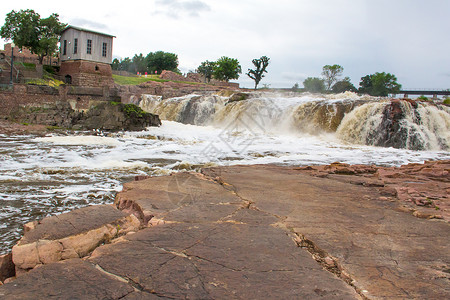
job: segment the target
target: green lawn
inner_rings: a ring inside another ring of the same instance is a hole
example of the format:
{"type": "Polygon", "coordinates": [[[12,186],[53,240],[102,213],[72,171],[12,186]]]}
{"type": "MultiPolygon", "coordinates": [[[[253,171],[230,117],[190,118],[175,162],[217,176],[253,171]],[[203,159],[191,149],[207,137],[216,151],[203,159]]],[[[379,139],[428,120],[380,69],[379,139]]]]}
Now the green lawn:
{"type": "Polygon", "coordinates": [[[15,66],[19,66],[19,65],[28,70],[35,70],[36,68],[36,64],[32,63],[22,62],[15,61],[14,64],[15,66]]]}
{"type": "Polygon", "coordinates": [[[137,76],[126,76],[116,75],[112,74],[115,83],[122,85],[138,85],[142,83],[150,81],[162,82],[166,82],[169,80],[160,79],[158,75],[148,75],[147,78],[144,76],[139,77],[137,76]]]}
{"type": "MultiPolygon", "coordinates": [[[[145,82],[151,81],[162,82],[167,82],[171,80],[160,79],[159,75],[148,75],[147,78],[143,76],[140,77],[136,76],[124,76],[112,74],[115,83],[122,85],[138,85],[145,82]]],[[[196,85],[201,85],[202,83],[191,82],[179,81],[174,81],[174,82],[187,84],[196,85]]]]}

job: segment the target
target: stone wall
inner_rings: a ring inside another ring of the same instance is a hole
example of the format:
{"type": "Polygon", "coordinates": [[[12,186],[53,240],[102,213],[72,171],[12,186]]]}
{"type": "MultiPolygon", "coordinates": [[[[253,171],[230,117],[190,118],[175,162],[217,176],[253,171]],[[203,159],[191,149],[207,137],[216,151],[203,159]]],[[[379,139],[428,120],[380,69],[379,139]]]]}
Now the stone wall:
{"type": "MultiPolygon", "coordinates": [[[[14,50],[14,59],[18,59],[27,58],[25,59],[34,60],[37,64],[38,60],[38,56],[35,54],[31,53],[31,52],[28,48],[24,47],[21,50],[17,47],[15,47],[14,50]]],[[[4,48],[3,52],[4,52],[6,56],[11,57],[11,53],[12,51],[11,47],[11,43],[9,43],[4,45],[4,48]]]]}
{"type": "MultiPolygon", "coordinates": [[[[21,51],[17,46],[14,49],[14,60],[20,62],[24,62],[38,64],[39,60],[37,55],[32,53],[31,52],[28,48],[24,47],[23,47],[21,51]]],[[[59,63],[59,59],[55,57],[44,57],[43,63],[45,64],[52,65],[58,65],[59,63]]],[[[8,43],[4,45],[4,50],[0,50],[0,53],[4,54],[9,59],[11,56],[11,43],[8,43]]]]}
{"type": "Polygon", "coordinates": [[[62,62],[59,74],[67,83],[71,83],[72,85],[81,86],[95,87],[104,86],[114,86],[114,81],[112,77],[112,73],[111,66],[108,64],[86,61],[79,60],[77,61],[66,61],[62,62]],[[69,75],[72,79],[67,79],[69,75]]]}
{"type": "Polygon", "coordinates": [[[0,119],[13,120],[18,111],[22,107],[43,107],[63,101],[69,103],[73,109],[81,111],[89,109],[90,106],[100,101],[109,101],[113,100],[120,101],[118,89],[106,87],[83,87],[63,85],[57,88],[53,87],[21,84],[15,84],[12,90],[0,91],[0,119]]]}

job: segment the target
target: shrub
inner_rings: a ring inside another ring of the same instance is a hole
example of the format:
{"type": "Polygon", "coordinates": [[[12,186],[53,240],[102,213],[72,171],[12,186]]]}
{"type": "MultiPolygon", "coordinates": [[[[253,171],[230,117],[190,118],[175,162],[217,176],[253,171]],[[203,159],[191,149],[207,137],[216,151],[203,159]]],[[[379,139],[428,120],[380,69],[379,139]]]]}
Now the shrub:
{"type": "Polygon", "coordinates": [[[422,95],[416,99],[419,99],[417,100],[425,101],[429,101],[429,98],[423,95],[422,95]]]}
{"type": "Polygon", "coordinates": [[[49,72],[47,73],[53,74],[53,75],[58,73],[59,69],[59,67],[58,66],[44,65],[43,67],[44,71],[49,72]]]}
{"type": "Polygon", "coordinates": [[[146,113],[146,112],[142,110],[139,106],[132,104],[126,104],[122,106],[125,113],[128,117],[143,117],[146,113]]]}

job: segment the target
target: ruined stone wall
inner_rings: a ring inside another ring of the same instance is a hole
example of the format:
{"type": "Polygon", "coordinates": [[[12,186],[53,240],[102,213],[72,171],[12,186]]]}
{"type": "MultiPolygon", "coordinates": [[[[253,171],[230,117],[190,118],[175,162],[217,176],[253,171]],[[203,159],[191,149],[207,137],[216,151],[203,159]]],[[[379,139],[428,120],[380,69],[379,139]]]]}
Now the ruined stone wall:
{"type": "Polygon", "coordinates": [[[20,107],[29,106],[44,106],[56,103],[60,98],[58,94],[32,93],[28,93],[26,87],[21,85],[16,85],[13,92],[0,92],[0,118],[8,120],[13,120],[18,112],[20,107]]]}
{"type": "Polygon", "coordinates": [[[0,119],[13,119],[20,108],[27,107],[43,107],[61,102],[68,102],[74,110],[86,110],[100,101],[109,101],[113,100],[120,101],[118,90],[107,87],[83,87],[64,85],[57,88],[53,87],[21,84],[15,84],[12,90],[5,90],[0,92],[0,119]]]}
{"type": "MultiPolygon", "coordinates": [[[[32,52],[28,49],[29,48],[23,47],[21,51],[18,47],[15,47],[14,50],[14,58],[25,58],[29,59],[34,60],[37,62],[38,62],[38,57],[36,54],[30,53],[32,52]]],[[[11,43],[9,43],[4,45],[4,52],[6,56],[10,57],[11,55],[11,43]]]]}

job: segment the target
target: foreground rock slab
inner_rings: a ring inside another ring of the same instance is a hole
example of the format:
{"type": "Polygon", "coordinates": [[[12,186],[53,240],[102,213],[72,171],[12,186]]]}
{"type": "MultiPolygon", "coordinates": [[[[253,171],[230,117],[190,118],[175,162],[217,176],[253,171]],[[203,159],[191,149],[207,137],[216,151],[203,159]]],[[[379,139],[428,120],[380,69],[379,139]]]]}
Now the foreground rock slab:
{"type": "Polygon", "coordinates": [[[311,170],[269,166],[235,166],[231,167],[205,169],[202,173],[181,173],[170,176],[151,178],[126,184],[116,200],[117,207],[135,215],[148,226],[135,233],[128,234],[98,247],[82,260],[78,258],[43,265],[0,287],[0,299],[74,299],[321,299],[450,299],[450,253],[449,249],[450,231],[449,224],[445,220],[417,218],[410,210],[404,209],[404,200],[386,196],[385,186],[377,183],[361,185],[358,180],[349,180],[348,174],[340,178],[311,176],[311,170]],[[53,280],[56,286],[48,286],[53,280]]]}

